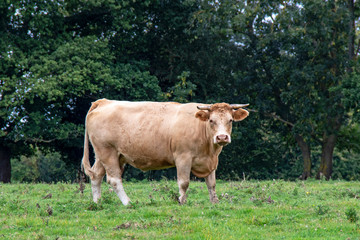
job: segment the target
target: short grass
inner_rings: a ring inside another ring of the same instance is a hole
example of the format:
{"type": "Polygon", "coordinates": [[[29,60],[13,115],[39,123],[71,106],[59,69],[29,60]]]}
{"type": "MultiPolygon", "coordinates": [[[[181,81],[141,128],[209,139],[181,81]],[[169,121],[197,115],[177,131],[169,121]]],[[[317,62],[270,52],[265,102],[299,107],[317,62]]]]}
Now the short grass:
{"type": "Polygon", "coordinates": [[[132,201],[132,205],[124,207],[106,182],[102,186],[103,194],[100,204],[92,203],[90,184],[87,184],[83,194],[79,190],[79,185],[63,183],[51,184],[0,184],[0,239],[157,239],[345,239],[360,239],[360,182],[326,181],[308,181],[288,182],[280,180],[268,181],[246,181],[232,182],[218,181],[216,189],[221,203],[214,205],[209,202],[205,182],[191,182],[186,205],[179,206],[176,200],[178,191],[176,182],[163,180],[158,182],[125,182],[124,187],[132,201]]]}

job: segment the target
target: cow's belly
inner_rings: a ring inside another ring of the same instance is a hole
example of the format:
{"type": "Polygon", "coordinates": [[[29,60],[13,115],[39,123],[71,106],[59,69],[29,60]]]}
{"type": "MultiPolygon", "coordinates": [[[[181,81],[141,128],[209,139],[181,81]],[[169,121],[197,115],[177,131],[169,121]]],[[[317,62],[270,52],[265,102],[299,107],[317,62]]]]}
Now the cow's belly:
{"type": "Polygon", "coordinates": [[[123,162],[130,165],[143,171],[164,169],[174,167],[174,162],[166,158],[157,158],[155,159],[151,157],[146,156],[146,153],[142,156],[130,156],[125,154],[124,153],[122,158],[121,158],[123,162]]]}
{"type": "Polygon", "coordinates": [[[160,129],[150,122],[147,126],[139,124],[137,125],[131,125],[129,122],[128,127],[118,126],[115,129],[116,133],[115,137],[110,138],[108,143],[116,148],[120,156],[123,156],[124,162],[134,167],[144,171],[149,170],[153,170],[169,168],[174,166],[173,156],[169,144],[168,136],[165,130],[160,129]]]}

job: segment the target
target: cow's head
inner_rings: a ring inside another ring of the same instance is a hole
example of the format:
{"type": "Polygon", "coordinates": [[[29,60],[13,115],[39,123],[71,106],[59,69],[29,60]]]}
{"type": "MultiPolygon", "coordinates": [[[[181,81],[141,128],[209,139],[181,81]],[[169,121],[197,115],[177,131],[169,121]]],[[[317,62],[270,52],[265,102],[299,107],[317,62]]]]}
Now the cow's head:
{"type": "Polygon", "coordinates": [[[232,121],[240,121],[246,118],[249,114],[249,112],[241,108],[250,105],[248,104],[231,104],[231,105],[224,103],[215,103],[217,104],[202,106],[196,106],[200,110],[196,113],[195,117],[201,120],[207,122],[210,129],[214,144],[217,144],[223,146],[229,144],[231,141],[232,121]]]}

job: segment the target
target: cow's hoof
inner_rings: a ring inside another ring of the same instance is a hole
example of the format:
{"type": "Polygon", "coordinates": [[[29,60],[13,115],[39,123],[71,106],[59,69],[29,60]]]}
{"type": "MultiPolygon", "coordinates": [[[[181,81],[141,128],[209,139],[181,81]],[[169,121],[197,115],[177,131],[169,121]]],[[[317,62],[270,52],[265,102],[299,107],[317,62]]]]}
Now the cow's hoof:
{"type": "Polygon", "coordinates": [[[214,205],[215,204],[219,203],[219,199],[217,197],[213,197],[215,198],[211,199],[211,201],[214,205]]]}
{"type": "Polygon", "coordinates": [[[182,197],[184,198],[180,197],[179,197],[178,201],[179,205],[182,205],[186,203],[186,198],[182,197]]]}
{"type": "Polygon", "coordinates": [[[127,198],[127,199],[122,200],[122,204],[125,206],[129,205],[130,203],[130,199],[127,198]]]}

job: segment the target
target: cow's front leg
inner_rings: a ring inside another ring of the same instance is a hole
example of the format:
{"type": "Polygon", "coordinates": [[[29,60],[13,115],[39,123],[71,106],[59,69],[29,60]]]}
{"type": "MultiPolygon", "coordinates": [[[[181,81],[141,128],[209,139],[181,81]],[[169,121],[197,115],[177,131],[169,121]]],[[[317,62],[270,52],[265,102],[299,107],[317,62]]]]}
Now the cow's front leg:
{"type": "Polygon", "coordinates": [[[213,203],[217,203],[219,202],[218,198],[216,194],[215,188],[216,182],[215,174],[215,170],[214,169],[206,178],[205,176],[205,181],[208,189],[210,200],[213,203]]]}
{"type": "Polygon", "coordinates": [[[186,201],[186,192],[189,186],[190,179],[191,163],[190,161],[187,161],[183,159],[181,159],[181,162],[177,162],[176,164],[177,172],[177,180],[179,188],[180,197],[179,198],[179,204],[181,205],[185,203],[186,201]]]}

